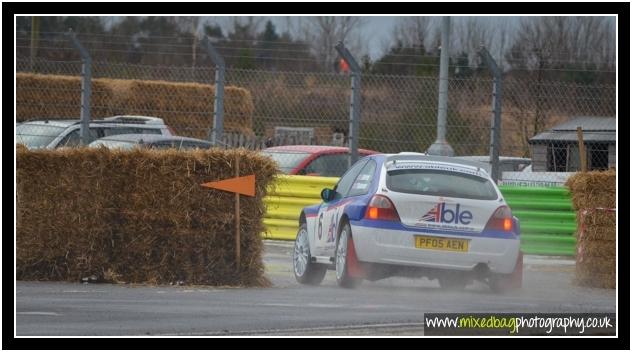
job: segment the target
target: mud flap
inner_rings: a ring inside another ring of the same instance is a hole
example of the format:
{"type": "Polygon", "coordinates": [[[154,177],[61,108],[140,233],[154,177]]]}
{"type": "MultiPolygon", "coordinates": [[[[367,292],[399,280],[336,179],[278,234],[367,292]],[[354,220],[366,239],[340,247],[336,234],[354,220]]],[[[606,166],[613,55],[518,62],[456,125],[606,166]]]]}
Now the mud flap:
{"type": "Polygon", "coordinates": [[[519,289],[522,288],[523,268],[523,254],[520,250],[517,260],[516,265],[513,272],[509,274],[502,274],[498,275],[493,278],[492,289],[495,291],[501,292],[509,290],[519,289]]]}
{"type": "Polygon", "coordinates": [[[366,278],[366,270],[363,264],[358,261],[353,240],[351,237],[348,239],[347,252],[347,267],[349,276],[353,278],[366,278]]]}
{"type": "Polygon", "coordinates": [[[511,274],[508,279],[508,284],[509,288],[514,289],[522,288],[523,274],[523,252],[519,250],[519,254],[517,259],[516,266],[511,274]]]}

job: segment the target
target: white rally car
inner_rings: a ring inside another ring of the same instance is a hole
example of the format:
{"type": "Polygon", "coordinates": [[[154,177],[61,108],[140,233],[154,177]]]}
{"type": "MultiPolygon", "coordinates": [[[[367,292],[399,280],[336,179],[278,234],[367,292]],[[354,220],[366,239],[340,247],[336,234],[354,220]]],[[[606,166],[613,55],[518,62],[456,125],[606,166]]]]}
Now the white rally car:
{"type": "Polygon", "coordinates": [[[364,279],[375,280],[391,276],[426,277],[439,280],[441,287],[459,289],[476,279],[486,282],[495,291],[520,287],[522,283],[522,254],[520,250],[520,231],[518,219],[514,217],[497,186],[479,163],[447,157],[431,156],[415,153],[371,155],[358,161],[341,178],[333,190],[325,189],[320,193],[324,203],[303,208],[293,254],[293,262],[295,277],[299,283],[316,285],[323,281],[327,269],[335,269],[338,284],[343,287],[354,287],[364,279]]]}

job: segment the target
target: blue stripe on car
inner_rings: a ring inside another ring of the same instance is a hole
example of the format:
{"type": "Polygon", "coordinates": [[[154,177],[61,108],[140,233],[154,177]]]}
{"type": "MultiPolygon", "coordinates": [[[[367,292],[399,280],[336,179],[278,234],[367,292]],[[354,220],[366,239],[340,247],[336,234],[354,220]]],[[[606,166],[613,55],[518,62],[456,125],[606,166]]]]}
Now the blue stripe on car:
{"type": "Polygon", "coordinates": [[[493,230],[485,230],[481,232],[476,232],[453,230],[434,229],[409,227],[404,225],[400,222],[395,221],[373,220],[362,219],[355,221],[351,221],[351,226],[356,226],[388,230],[394,230],[412,232],[422,235],[423,234],[451,235],[455,236],[474,237],[487,238],[510,239],[519,239],[518,235],[514,233],[508,233],[503,231],[493,230]]]}

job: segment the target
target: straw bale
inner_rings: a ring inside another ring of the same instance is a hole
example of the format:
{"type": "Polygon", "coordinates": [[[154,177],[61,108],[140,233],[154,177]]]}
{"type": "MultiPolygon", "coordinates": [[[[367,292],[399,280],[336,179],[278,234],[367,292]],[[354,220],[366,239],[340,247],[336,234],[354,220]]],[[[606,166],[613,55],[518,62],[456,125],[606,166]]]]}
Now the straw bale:
{"type": "Polygon", "coordinates": [[[578,233],[578,241],[608,241],[614,243],[616,240],[616,229],[614,225],[607,227],[590,226],[586,226],[582,232],[581,229],[578,233]]]}
{"type": "Polygon", "coordinates": [[[244,150],[200,150],[184,152],[165,150],[112,151],[105,149],[77,149],[46,151],[29,151],[21,147],[17,152],[17,278],[23,280],[77,280],[94,274],[104,281],[161,284],[183,281],[188,284],[265,286],[269,284],[263,273],[261,232],[264,207],[262,200],[271,181],[278,171],[271,161],[257,153],[244,150]],[[234,252],[234,194],[200,187],[200,183],[234,177],[233,165],[237,154],[240,158],[240,175],[256,174],[256,197],[241,197],[241,270],[237,273],[234,252]]]}
{"type": "Polygon", "coordinates": [[[616,276],[614,273],[598,274],[594,274],[580,273],[578,272],[573,280],[574,284],[581,286],[612,289],[616,288],[616,276]]]}
{"type": "MultiPolygon", "coordinates": [[[[128,98],[117,106],[122,106],[131,114],[154,114],[164,119],[166,123],[175,129],[178,134],[202,138],[206,138],[213,123],[214,99],[214,87],[209,85],[194,83],[183,83],[160,81],[131,80],[128,84],[116,86],[115,90],[123,90],[115,93],[116,96],[128,98]]],[[[252,117],[254,106],[249,92],[243,88],[228,86],[225,90],[224,111],[224,125],[226,131],[252,131],[252,117]]]]}
{"type": "Polygon", "coordinates": [[[595,273],[614,273],[616,270],[616,257],[599,257],[581,256],[576,259],[576,272],[595,273]]]}
{"type": "MultiPolygon", "coordinates": [[[[16,73],[16,118],[17,122],[33,119],[43,119],[78,118],[80,114],[81,100],[81,82],[79,76],[47,75],[24,73],[16,73]]],[[[94,79],[92,83],[91,108],[91,116],[109,116],[110,104],[113,94],[107,80],[94,79]]]]}
{"type": "Polygon", "coordinates": [[[589,210],[585,212],[580,212],[578,219],[579,224],[582,224],[587,227],[616,227],[616,212],[600,209],[595,209],[593,210],[589,210]]]}
{"type": "Polygon", "coordinates": [[[570,190],[573,196],[572,198],[575,209],[585,209],[602,207],[607,208],[616,208],[616,171],[613,169],[602,171],[580,172],[570,177],[566,184],[570,190]]]}
{"type": "Polygon", "coordinates": [[[583,258],[595,258],[599,257],[610,258],[615,258],[616,254],[616,241],[589,240],[582,240],[584,241],[579,241],[576,248],[577,258],[578,261],[582,261],[583,258]]]}
{"type": "MultiPolygon", "coordinates": [[[[109,79],[92,79],[91,116],[97,118],[122,114],[150,115],[163,118],[178,134],[206,139],[213,124],[214,98],[214,86],[204,84],[158,81],[109,79]]],[[[80,114],[81,77],[76,76],[47,75],[16,73],[16,121],[35,119],[77,118],[80,114]]],[[[254,103],[250,92],[244,88],[227,86],[224,92],[224,129],[228,132],[236,132],[253,136],[253,123],[254,103]]]]}

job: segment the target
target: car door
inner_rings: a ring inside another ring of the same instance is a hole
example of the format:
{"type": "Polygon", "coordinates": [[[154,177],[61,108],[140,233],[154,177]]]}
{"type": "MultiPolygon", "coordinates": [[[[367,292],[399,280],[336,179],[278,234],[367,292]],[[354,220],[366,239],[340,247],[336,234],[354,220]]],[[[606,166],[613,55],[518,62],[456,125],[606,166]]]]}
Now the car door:
{"type": "Polygon", "coordinates": [[[335,194],[334,199],[328,202],[323,202],[320,206],[317,219],[315,233],[316,255],[332,255],[335,248],[335,240],[337,232],[337,226],[339,218],[341,214],[342,206],[347,202],[345,198],[349,192],[356,178],[366,163],[366,160],[360,160],[353,165],[342,177],[334,188],[335,194]]]}

